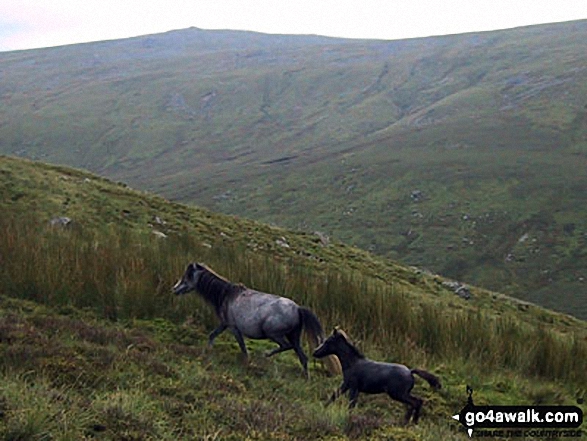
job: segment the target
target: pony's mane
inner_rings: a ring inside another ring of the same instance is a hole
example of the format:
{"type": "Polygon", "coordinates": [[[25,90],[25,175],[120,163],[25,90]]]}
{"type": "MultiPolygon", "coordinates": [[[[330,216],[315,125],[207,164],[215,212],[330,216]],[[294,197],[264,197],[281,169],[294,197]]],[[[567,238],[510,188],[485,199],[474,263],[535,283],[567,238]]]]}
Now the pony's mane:
{"type": "Polygon", "coordinates": [[[212,304],[215,308],[217,313],[220,313],[224,301],[233,297],[247,288],[241,284],[234,284],[208,267],[207,265],[198,263],[198,264],[203,270],[200,275],[196,287],[198,292],[203,296],[205,300],[212,304]]]}
{"type": "Polygon", "coordinates": [[[342,336],[346,343],[352,350],[358,358],[365,358],[364,354],[352,343],[349,337],[346,333],[346,332],[341,329],[337,329],[338,334],[342,336]]]}
{"type": "Polygon", "coordinates": [[[203,268],[208,272],[215,276],[217,278],[225,282],[230,283],[231,283],[229,280],[219,274],[207,265],[203,263],[198,263],[196,264],[203,268]]]}

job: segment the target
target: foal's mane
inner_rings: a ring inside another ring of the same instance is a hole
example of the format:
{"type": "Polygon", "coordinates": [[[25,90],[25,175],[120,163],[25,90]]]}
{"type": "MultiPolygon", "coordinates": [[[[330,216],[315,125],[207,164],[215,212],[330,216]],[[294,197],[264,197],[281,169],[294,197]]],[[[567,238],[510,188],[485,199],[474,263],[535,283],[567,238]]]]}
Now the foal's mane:
{"type": "Polygon", "coordinates": [[[352,343],[346,332],[341,329],[337,329],[337,333],[342,336],[346,343],[355,355],[359,358],[365,358],[364,354],[352,343]]]}
{"type": "Polygon", "coordinates": [[[221,276],[204,264],[198,263],[198,265],[203,269],[198,279],[196,286],[198,292],[203,296],[205,300],[212,304],[215,308],[217,313],[219,313],[225,300],[229,300],[247,288],[243,285],[233,283],[221,276]]]}

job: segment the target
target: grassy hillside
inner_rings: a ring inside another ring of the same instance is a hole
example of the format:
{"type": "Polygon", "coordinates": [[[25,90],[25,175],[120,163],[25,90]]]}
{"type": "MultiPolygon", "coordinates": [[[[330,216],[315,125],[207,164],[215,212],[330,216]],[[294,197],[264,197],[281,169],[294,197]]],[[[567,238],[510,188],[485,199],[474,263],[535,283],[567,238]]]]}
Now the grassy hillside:
{"type": "Polygon", "coordinates": [[[323,242],[315,235],[297,233],[170,202],[84,172],[0,156],[0,361],[0,436],[6,439],[237,439],[388,439],[412,440],[467,439],[450,416],[466,402],[465,384],[473,385],[477,404],[574,404],[586,393],[587,325],[583,321],[471,286],[472,299],[462,300],[443,284],[445,279],[390,262],[336,242],[323,242]],[[438,394],[419,383],[416,392],[427,400],[420,426],[399,427],[404,408],[383,397],[361,397],[358,409],[349,415],[344,402],[325,410],[321,403],[341,379],[328,377],[319,365],[311,365],[311,380],[304,380],[295,355],[287,353],[268,360],[261,354],[272,346],[265,342],[247,342],[253,356],[250,366],[241,365],[235,340],[228,334],[220,336],[213,350],[206,351],[206,335],[216,323],[212,312],[195,296],[175,299],[169,288],[191,260],[205,261],[223,275],[250,286],[288,296],[313,309],[328,329],[337,323],[347,330],[369,356],[428,369],[441,377],[444,387],[438,394]],[[48,225],[56,215],[74,219],[67,229],[48,225]]]}
{"type": "Polygon", "coordinates": [[[318,230],[369,251],[586,318],[585,277],[586,202],[587,88],[586,21],[494,32],[400,41],[341,40],[317,37],[274,36],[244,32],[188,30],[125,40],[0,54],[0,152],[81,167],[179,201],[195,203],[220,211],[310,232],[318,230]]]}

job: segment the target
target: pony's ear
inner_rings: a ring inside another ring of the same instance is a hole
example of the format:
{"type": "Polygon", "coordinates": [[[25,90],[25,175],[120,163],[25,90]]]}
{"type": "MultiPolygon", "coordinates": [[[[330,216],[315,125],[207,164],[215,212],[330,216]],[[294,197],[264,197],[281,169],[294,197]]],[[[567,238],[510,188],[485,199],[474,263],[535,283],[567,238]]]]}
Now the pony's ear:
{"type": "Polygon", "coordinates": [[[189,263],[186,269],[186,274],[192,275],[191,274],[195,271],[195,267],[193,263],[189,263]]]}
{"type": "Polygon", "coordinates": [[[202,270],[206,268],[205,267],[203,264],[199,263],[195,262],[197,263],[192,264],[194,265],[194,269],[202,270]]]}
{"type": "Polygon", "coordinates": [[[335,326],[333,330],[333,335],[339,334],[338,333],[340,328],[339,326],[335,326]]]}

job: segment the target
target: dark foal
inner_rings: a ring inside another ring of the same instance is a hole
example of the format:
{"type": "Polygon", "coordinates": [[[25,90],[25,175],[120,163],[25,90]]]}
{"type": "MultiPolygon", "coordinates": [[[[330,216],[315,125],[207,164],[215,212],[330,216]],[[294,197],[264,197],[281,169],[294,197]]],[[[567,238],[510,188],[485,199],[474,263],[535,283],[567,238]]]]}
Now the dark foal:
{"type": "Polygon", "coordinates": [[[414,374],[418,375],[426,380],[435,389],[441,389],[441,384],[438,378],[431,373],[418,369],[412,369],[400,364],[376,362],[368,359],[352,344],[344,331],[337,329],[313,352],[314,357],[319,358],[329,355],[336,355],[341,362],[343,373],[343,383],[332,395],[326,405],[331,403],[339,396],[349,391],[349,408],[355,408],[359,392],[371,394],[386,393],[393,399],[406,404],[405,424],[409,424],[411,417],[414,423],[418,422],[420,411],[423,403],[422,399],[412,395],[411,391],[415,383],[414,374]]]}

